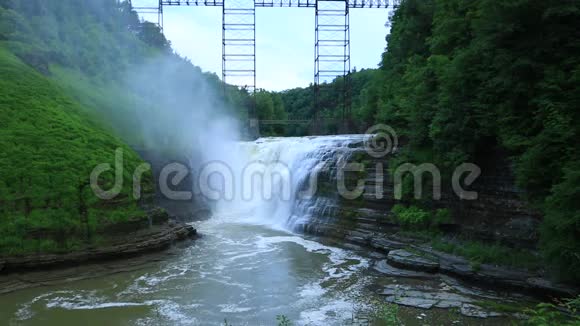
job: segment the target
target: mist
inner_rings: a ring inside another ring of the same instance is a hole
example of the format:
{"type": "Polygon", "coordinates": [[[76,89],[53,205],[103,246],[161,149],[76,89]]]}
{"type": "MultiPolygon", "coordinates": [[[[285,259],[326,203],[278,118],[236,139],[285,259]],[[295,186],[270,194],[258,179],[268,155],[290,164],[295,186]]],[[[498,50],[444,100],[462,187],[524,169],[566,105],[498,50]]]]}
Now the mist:
{"type": "Polygon", "coordinates": [[[125,82],[128,89],[133,89],[136,95],[140,97],[139,106],[135,108],[136,118],[139,122],[143,144],[146,148],[160,152],[185,151],[190,158],[197,157],[203,160],[217,159],[224,146],[240,139],[239,127],[236,118],[232,116],[232,108],[227,109],[218,95],[219,91],[216,86],[209,83],[206,76],[185,60],[176,58],[176,56],[162,56],[148,61],[127,73],[125,82]]]}
{"type": "MultiPolygon", "coordinates": [[[[188,61],[173,54],[158,56],[130,69],[124,74],[123,87],[131,92],[133,108],[129,111],[134,116],[130,126],[131,130],[121,130],[122,134],[129,135],[133,140],[135,149],[147,160],[151,162],[155,174],[168,163],[176,161],[185,165],[189,168],[191,174],[174,188],[184,191],[193,191],[194,195],[193,202],[185,203],[191,210],[191,205],[187,205],[193,203],[195,209],[206,208],[209,203],[203,198],[196,196],[198,171],[210,161],[233,162],[238,160],[234,158],[240,137],[240,124],[235,109],[224,104],[222,86],[217,76],[203,73],[188,61]]],[[[173,200],[171,206],[180,206],[173,200]]],[[[115,119],[115,114],[110,118],[115,119]]]]}

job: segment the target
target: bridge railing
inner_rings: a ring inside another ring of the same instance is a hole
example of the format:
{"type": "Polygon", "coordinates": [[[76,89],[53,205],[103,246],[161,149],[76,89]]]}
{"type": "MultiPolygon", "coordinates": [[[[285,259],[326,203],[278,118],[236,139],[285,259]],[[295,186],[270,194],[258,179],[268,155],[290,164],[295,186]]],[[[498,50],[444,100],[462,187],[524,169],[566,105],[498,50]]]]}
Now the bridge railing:
{"type": "MultiPolygon", "coordinates": [[[[315,7],[317,0],[258,0],[254,0],[255,6],[258,7],[315,7]]],[[[349,8],[382,8],[397,7],[401,0],[346,0],[349,8]]],[[[224,0],[161,0],[159,5],[166,6],[223,6],[224,0]]],[[[319,1],[335,1],[340,2],[340,0],[318,0],[319,1]]]]}

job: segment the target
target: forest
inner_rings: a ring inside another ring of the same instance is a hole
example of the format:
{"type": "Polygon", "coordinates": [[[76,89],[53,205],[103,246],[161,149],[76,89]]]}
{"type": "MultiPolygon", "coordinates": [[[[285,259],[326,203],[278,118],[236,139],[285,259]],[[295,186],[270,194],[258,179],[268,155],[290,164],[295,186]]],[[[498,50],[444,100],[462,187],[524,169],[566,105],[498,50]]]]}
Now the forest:
{"type": "Polygon", "coordinates": [[[372,83],[364,116],[366,120],[384,122],[402,131],[410,142],[404,153],[412,161],[420,160],[424,149],[439,166],[450,167],[465,161],[476,161],[485,149],[497,144],[509,152],[517,184],[530,204],[543,212],[544,220],[541,229],[541,247],[549,269],[555,268],[561,276],[578,280],[580,268],[580,145],[577,141],[580,129],[580,30],[574,25],[580,18],[580,3],[571,1],[462,1],[405,1],[395,13],[386,51],[383,55],[377,78],[372,83]]]}

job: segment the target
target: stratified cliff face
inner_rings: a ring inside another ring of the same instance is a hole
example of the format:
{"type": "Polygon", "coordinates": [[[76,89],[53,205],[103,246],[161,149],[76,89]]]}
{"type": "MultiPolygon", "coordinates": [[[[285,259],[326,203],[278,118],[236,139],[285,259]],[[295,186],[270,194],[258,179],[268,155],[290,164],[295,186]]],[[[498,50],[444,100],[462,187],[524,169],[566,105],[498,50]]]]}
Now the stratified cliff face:
{"type": "Polygon", "coordinates": [[[332,238],[340,242],[353,244],[387,255],[382,272],[394,277],[400,274],[392,272],[393,268],[451,275],[480,285],[524,291],[535,295],[574,296],[579,290],[573,286],[553,280],[542,266],[498,265],[494,263],[481,263],[471,258],[439,251],[432,240],[455,244],[462,248],[465,240],[500,245],[508,252],[513,248],[514,252],[523,250],[533,256],[538,243],[538,229],[542,215],[528,207],[520,197],[520,191],[516,188],[505,156],[499,150],[492,150],[481,168],[481,176],[466,190],[479,192],[476,200],[461,200],[452,190],[451,185],[441,185],[442,190],[441,199],[430,201],[432,210],[447,208],[451,214],[451,220],[435,224],[443,237],[430,232],[436,239],[427,238],[416,233],[402,232],[408,230],[402,227],[391,210],[399,201],[394,199],[393,179],[388,173],[388,164],[395,161],[393,157],[385,159],[371,159],[360,143],[352,143],[349,155],[335,155],[335,161],[327,160],[331,167],[318,175],[318,193],[308,204],[309,218],[293,224],[295,231],[332,238]],[[336,162],[349,156],[349,162],[362,162],[366,166],[362,171],[345,173],[344,184],[350,191],[364,180],[364,194],[354,199],[346,199],[340,194],[336,162]],[[377,164],[382,164],[382,169],[377,169],[377,164]]]}
{"type": "MultiPolygon", "coordinates": [[[[542,215],[529,207],[521,197],[520,190],[515,187],[510,165],[504,153],[493,148],[481,166],[481,174],[471,186],[465,189],[478,192],[478,198],[474,200],[462,200],[453,192],[450,182],[443,180],[441,185],[442,191],[441,199],[430,201],[432,208],[449,208],[452,217],[451,221],[440,226],[443,231],[451,235],[460,235],[465,238],[523,248],[535,248],[538,241],[538,228],[542,215]]],[[[385,158],[375,159],[365,153],[363,143],[353,145],[354,149],[350,157],[349,162],[362,162],[365,167],[363,172],[345,172],[345,184],[348,189],[354,189],[357,183],[364,181],[365,189],[363,195],[358,198],[350,200],[339,195],[336,176],[336,168],[332,167],[319,174],[317,200],[322,204],[315,207],[310,221],[299,226],[304,232],[341,238],[353,238],[357,232],[389,235],[397,232],[400,228],[390,211],[394,205],[401,202],[394,200],[394,188],[393,179],[389,172],[389,165],[396,153],[385,158]],[[377,196],[377,182],[379,187],[381,196],[377,196]],[[382,164],[382,170],[377,168],[377,164],[382,164]],[[382,178],[376,175],[382,171],[382,178]]],[[[424,195],[431,197],[431,188],[424,185],[424,195]]]]}
{"type": "Polygon", "coordinates": [[[472,189],[478,193],[478,199],[466,201],[461,200],[454,194],[447,193],[440,205],[450,207],[455,222],[460,226],[459,231],[473,238],[490,242],[497,242],[516,247],[522,247],[535,248],[539,239],[539,234],[538,230],[542,217],[541,213],[531,207],[523,198],[523,192],[515,186],[515,180],[512,172],[513,168],[508,159],[507,153],[498,148],[492,148],[480,162],[481,175],[474,183],[472,189]]]}

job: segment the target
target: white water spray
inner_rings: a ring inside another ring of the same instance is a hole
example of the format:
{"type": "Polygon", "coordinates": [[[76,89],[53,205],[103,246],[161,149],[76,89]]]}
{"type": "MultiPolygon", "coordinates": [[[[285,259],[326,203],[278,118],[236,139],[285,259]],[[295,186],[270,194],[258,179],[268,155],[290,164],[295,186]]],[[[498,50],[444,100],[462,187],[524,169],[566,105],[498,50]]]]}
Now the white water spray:
{"type": "Polygon", "coordinates": [[[309,221],[314,212],[332,204],[333,199],[310,193],[317,181],[316,176],[321,170],[335,167],[337,163],[347,158],[353,151],[353,144],[362,142],[364,135],[342,135],[334,136],[262,138],[255,141],[240,143],[236,155],[230,155],[230,159],[225,162],[231,167],[234,177],[233,181],[234,197],[230,200],[223,199],[216,203],[214,210],[215,215],[241,216],[244,221],[268,225],[273,227],[292,230],[309,221]]]}

